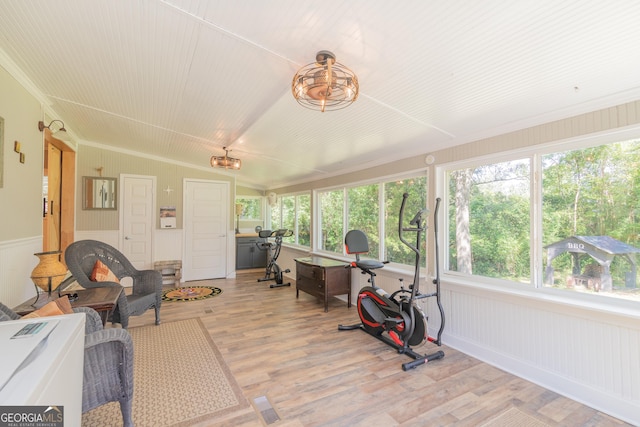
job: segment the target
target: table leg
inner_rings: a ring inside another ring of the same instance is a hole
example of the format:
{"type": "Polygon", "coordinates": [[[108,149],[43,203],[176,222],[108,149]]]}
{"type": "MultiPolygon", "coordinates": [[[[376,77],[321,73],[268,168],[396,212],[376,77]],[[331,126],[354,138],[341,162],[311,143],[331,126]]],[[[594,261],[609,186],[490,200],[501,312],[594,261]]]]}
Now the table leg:
{"type": "Polygon", "coordinates": [[[108,319],[109,310],[103,310],[98,312],[99,316],[100,315],[102,321],[103,327],[107,325],[106,324],[108,319]]]}

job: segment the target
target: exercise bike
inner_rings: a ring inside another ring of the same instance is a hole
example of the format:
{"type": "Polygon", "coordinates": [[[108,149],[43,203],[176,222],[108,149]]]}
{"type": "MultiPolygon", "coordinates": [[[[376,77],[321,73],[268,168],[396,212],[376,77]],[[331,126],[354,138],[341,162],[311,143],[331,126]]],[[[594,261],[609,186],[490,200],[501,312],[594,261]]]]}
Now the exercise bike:
{"type": "Polygon", "coordinates": [[[360,259],[360,254],[369,253],[367,237],[361,230],[350,230],[344,238],[348,254],[355,254],[356,258],[347,268],[359,268],[363,274],[368,274],[370,286],[365,286],[358,292],[357,307],[361,323],[353,325],[338,325],[339,330],[361,329],[395,349],[400,353],[412,357],[413,361],[402,364],[402,369],[406,371],[431,361],[443,358],[445,353],[441,350],[431,354],[421,355],[410,347],[421,345],[427,340],[440,346],[445,321],[444,312],[440,299],[440,287],[437,233],[437,215],[441,198],[436,199],[434,219],[434,230],[436,237],[436,277],[433,281],[436,287],[435,292],[424,294],[419,291],[420,251],[422,235],[426,228],[426,209],[420,210],[409,223],[409,227],[403,227],[404,209],[408,196],[405,192],[400,209],[398,230],[400,240],[415,253],[415,268],[413,284],[409,285],[409,289],[405,289],[402,278],[400,280],[400,290],[394,292],[390,295],[375,285],[375,270],[383,267],[386,262],[360,259]],[[440,327],[436,338],[428,337],[427,318],[416,302],[417,300],[435,296],[441,319],[440,327]],[[416,232],[415,246],[408,242],[403,235],[407,232],[416,232]]]}
{"type": "Polygon", "coordinates": [[[260,250],[267,251],[268,261],[265,273],[265,277],[257,279],[259,282],[275,280],[275,283],[270,285],[270,288],[282,287],[292,285],[289,283],[283,283],[283,273],[289,273],[291,269],[282,270],[276,261],[280,253],[283,238],[293,236],[293,230],[283,229],[279,229],[274,231],[268,230],[261,230],[258,234],[260,238],[274,238],[274,242],[268,241],[255,243],[260,250]]]}

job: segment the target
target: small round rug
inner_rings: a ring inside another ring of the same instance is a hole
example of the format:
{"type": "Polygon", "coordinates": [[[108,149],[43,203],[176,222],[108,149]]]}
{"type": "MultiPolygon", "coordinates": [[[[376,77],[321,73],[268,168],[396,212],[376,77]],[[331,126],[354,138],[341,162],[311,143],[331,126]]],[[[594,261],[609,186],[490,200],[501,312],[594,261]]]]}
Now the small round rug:
{"type": "Polygon", "coordinates": [[[170,289],[163,292],[162,299],[164,301],[191,301],[200,300],[216,296],[222,293],[222,289],[216,287],[202,286],[197,286],[195,287],[185,287],[170,289]]]}

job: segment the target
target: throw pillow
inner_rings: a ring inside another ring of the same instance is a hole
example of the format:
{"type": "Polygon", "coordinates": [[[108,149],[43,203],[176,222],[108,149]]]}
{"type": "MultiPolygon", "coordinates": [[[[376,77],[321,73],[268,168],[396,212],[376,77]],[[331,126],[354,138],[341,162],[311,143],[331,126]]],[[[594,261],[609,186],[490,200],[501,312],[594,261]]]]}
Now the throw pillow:
{"type": "Polygon", "coordinates": [[[97,260],[94,266],[93,270],[89,279],[95,282],[101,282],[106,281],[120,283],[119,280],[111,270],[103,263],[99,260],[97,260]]]}
{"type": "Polygon", "coordinates": [[[23,318],[34,318],[52,316],[60,315],[65,314],[72,314],[73,310],[71,306],[68,297],[66,295],[48,303],[39,309],[32,312],[22,317],[23,318]]]}

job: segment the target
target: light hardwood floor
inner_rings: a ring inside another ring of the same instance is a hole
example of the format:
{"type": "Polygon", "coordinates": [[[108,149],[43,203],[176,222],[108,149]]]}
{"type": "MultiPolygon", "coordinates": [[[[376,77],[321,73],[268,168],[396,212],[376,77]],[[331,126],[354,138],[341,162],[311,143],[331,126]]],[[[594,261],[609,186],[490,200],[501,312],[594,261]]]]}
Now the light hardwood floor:
{"type": "MultiPolygon", "coordinates": [[[[238,279],[188,282],[188,286],[205,285],[221,287],[223,294],[206,300],[189,302],[164,302],[161,309],[162,323],[200,316],[249,402],[265,395],[281,419],[271,426],[436,426],[441,425],[480,426],[513,407],[550,426],[614,426],[629,425],[445,346],[445,357],[407,372],[401,370],[401,364],[410,359],[360,330],[338,331],[337,324],[352,324],[358,321],[356,309],[337,299],[331,300],[328,313],[324,313],[322,303],[304,292],[296,299],[295,286],[271,289],[268,282],[256,282],[263,272],[238,274],[238,279]]],[[[200,426],[262,426],[264,422],[255,409],[251,407],[200,426]]],[[[142,316],[131,318],[130,327],[154,323],[152,310],[142,316]]],[[[416,350],[422,353],[430,353],[440,348],[430,343],[416,350]]]]}

